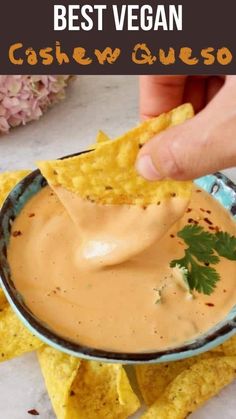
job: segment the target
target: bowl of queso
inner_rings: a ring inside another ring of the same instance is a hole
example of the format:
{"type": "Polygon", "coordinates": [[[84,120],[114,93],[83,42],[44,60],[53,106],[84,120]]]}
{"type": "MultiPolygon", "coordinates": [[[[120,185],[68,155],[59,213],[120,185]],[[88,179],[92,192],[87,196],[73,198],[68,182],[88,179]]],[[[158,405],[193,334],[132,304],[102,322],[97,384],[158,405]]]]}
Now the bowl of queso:
{"type": "MultiPolygon", "coordinates": [[[[175,268],[169,266],[172,260],[182,260],[187,245],[178,234],[185,226],[199,226],[210,235],[226,231],[231,237],[236,236],[236,187],[224,174],[217,173],[194,181],[192,197],[179,219],[173,223],[172,210],[162,202],[157,210],[164,215],[161,219],[165,228],[156,221],[155,209],[151,205],[147,207],[132,205],[100,205],[80,198],[67,190],[51,188],[38,169],[19,182],[6,199],[0,214],[0,264],[1,284],[13,309],[28,328],[45,343],[74,356],[105,361],[126,363],[161,362],[183,359],[208,350],[218,345],[235,333],[236,327],[236,261],[221,256],[215,268],[220,279],[215,285],[213,292],[207,294],[189,290],[181,276],[182,272],[177,263],[175,268]]],[[[175,202],[181,208],[181,202],[175,202]]]]}

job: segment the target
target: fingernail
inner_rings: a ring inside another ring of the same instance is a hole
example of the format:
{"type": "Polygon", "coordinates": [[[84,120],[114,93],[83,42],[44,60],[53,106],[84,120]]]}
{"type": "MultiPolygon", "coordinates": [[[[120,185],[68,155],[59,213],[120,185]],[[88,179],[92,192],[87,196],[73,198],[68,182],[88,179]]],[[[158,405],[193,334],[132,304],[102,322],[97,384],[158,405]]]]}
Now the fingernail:
{"type": "Polygon", "coordinates": [[[148,155],[144,155],[139,158],[138,159],[136,163],[136,168],[140,175],[144,177],[145,179],[153,181],[155,180],[159,180],[163,179],[163,176],[158,171],[154,165],[150,156],[148,155]]]}

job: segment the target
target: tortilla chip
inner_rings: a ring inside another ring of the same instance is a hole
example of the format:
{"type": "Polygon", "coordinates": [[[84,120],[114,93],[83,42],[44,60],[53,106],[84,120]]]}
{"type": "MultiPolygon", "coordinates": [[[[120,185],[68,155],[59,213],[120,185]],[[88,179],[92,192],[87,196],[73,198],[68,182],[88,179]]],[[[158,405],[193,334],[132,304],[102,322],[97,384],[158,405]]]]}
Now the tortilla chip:
{"type": "Polygon", "coordinates": [[[17,171],[0,173],[0,206],[1,206],[9,193],[14,186],[22,179],[30,173],[30,171],[26,170],[19,170],[17,171]]]}
{"type": "MultiPolygon", "coordinates": [[[[166,363],[153,364],[147,364],[139,365],[135,366],[136,377],[142,395],[145,402],[148,406],[152,405],[164,392],[167,386],[181,373],[193,365],[200,360],[205,359],[211,358],[216,356],[217,358],[218,353],[205,352],[205,353],[194,357],[183,359],[183,360],[166,363]]],[[[223,355],[223,352],[220,353],[223,355]]]]}
{"type": "Polygon", "coordinates": [[[93,150],[95,149],[101,144],[105,142],[110,140],[110,139],[103,131],[99,130],[99,131],[96,138],[96,143],[89,146],[88,148],[89,150],[93,150]]]}
{"type": "Polygon", "coordinates": [[[226,341],[222,344],[212,350],[213,352],[220,353],[218,352],[222,353],[227,356],[236,356],[236,335],[226,341]]]}
{"type": "Polygon", "coordinates": [[[73,382],[77,374],[80,364],[80,360],[74,357],[65,354],[44,345],[38,352],[38,357],[45,382],[53,407],[58,419],[70,419],[70,413],[71,415],[71,419],[75,417],[75,412],[69,410],[69,401],[73,382]]]}
{"type": "Polygon", "coordinates": [[[163,199],[177,196],[181,196],[189,199],[191,194],[192,182],[185,182],[166,180],[150,182],[141,177],[135,170],[135,163],[140,146],[161,131],[171,126],[184,121],[193,115],[193,111],[191,105],[186,104],[168,113],[147,121],[115,140],[102,142],[96,149],[82,155],[62,160],[39,162],[38,165],[43,175],[51,186],[61,186],[79,195],[83,198],[104,204],[157,204],[163,199]]]}
{"type": "Polygon", "coordinates": [[[0,362],[2,362],[35,350],[39,348],[43,345],[41,341],[31,334],[17,317],[11,308],[2,290],[0,288],[0,362]]]}
{"type": "Polygon", "coordinates": [[[96,144],[104,143],[105,142],[110,141],[110,139],[106,133],[105,133],[101,130],[100,130],[97,135],[96,140],[96,144]]]}
{"type": "MultiPolygon", "coordinates": [[[[9,304],[5,295],[2,289],[0,287],[0,310],[2,310],[7,306],[9,305],[9,304]]],[[[1,311],[0,312],[1,314],[1,311]]]]}
{"type": "Polygon", "coordinates": [[[108,364],[91,361],[84,361],[68,355],[63,354],[49,347],[44,347],[38,351],[38,356],[48,391],[50,397],[56,414],[58,419],[125,419],[139,408],[140,404],[137,397],[133,392],[125,372],[122,366],[118,364],[108,364]]]}
{"type": "Polygon", "coordinates": [[[167,387],[162,395],[147,411],[142,417],[142,419],[184,419],[191,413],[197,409],[210,398],[214,396],[224,387],[232,382],[236,376],[236,357],[231,357],[219,356],[199,361],[178,375],[167,387]]]}

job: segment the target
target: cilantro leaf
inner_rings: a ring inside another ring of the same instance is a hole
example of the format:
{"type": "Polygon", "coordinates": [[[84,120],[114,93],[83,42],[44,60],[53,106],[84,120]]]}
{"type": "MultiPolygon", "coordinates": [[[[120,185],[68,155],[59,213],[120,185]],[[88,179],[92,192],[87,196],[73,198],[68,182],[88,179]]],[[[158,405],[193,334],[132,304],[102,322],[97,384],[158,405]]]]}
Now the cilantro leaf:
{"type": "Polygon", "coordinates": [[[216,284],[220,279],[220,277],[217,271],[213,268],[209,266],[201,265],[192,260],[191,263],[191,267],[189,271],[188,278],[190,289],[194,289],[200,293],[205,293],[203,294],[209,295],[213,292],[216,286],[216,284]]]}
{"type": "Polygon", "coordinates": [[[224,257],[230,260],[236,260],[236,237],[232,236],[225,232],[220,232],[216,233],[216,242],[214,247],[217,252],[220,256],[224,257]]]}
{"type": "Polygon", "coordinates": [[[219,257],[214,254],[214,248],[216,240],[215,235],[212,234],[204,230],[202,226],[196,225],[187,225],[178,233],[178,237],[182,238],[189,247],[190,253],[196,257],[199,261],[204,262],[211,264],[215,264],[219,262],[219,257]]]}
{"type": "Polygon", "coordinates": [[[219,273],[211,266],[217,264],[220,260],[219,256],[224,257],[230,260],[236,260],[236,237],[232,236],[226,232],[211,233],[204,230],[204,228],[198,225],[187,225],[176,235],[181,238],[188,246],[185,250],[185,254],[183,258],[177,259],[170,262],[170,267],[174,267],[179,266],[186,269],[188,273],[186,277],[190,290],[194,290],[209,295],[214,291],[217,283],[220,279],[219,273]]]}

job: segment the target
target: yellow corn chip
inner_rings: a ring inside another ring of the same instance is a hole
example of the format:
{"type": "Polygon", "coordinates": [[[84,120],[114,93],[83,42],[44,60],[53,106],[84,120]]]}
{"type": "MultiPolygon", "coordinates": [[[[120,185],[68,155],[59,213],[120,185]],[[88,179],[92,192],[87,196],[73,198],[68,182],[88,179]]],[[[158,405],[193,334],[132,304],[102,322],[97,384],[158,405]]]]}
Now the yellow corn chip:
{"type": "Polygon", "coordinates": [[[42,346],[42,342],[30,333],[20,320],[17,317],[11,308],[6,299],[2,290],[0,288],[0,362],[2,362],[35,350],[42,346]]]}
{"type": "Polygon", "coordinates": [[[17,171],[0,173],[0,205],[2,205],[2,204],[9,193],[14,186],[22,179],[30,173],[30,171],[26,170],[19,170],[17,171]]]}
{"type": "Polygon", "coordinates": [[[104,132],[100,130],[97,135],[96,139],[96,143],[91,145],[90,145],[88,149],[90,150],[94,150],[95,149],[101,144],[105,142],[110,140],[110,139],[104,132]]]}
{"type": "Polygon", "coordinates": [[[168,385],[181,373],[193,365],[200,360],[211,358],[223,354],[222,350],[220,353],[207,352],[198,356],[188,358],[178,361],[166,363],[153,364],[149,364],[139,365],[135,366],[135,370],[138,384],[144,400],[148,406],[152,405],[163,393],[168,385]]]}
{"type": "Polygon", "coordinates": [[[49,347],[44,347],[38,351],[38,356],[49,394],[56,414],[58,419],[125,419],[139,408],[139,402],[132,390],[125,372],[122,366],[117,364],[107,364],[91,361],[84,361],[61,353],[49,347]]]}
{"type": "Polygon", "coordinates": [[[218,353],[222,353],[227,356],[236,356],[236,335],[229,339],[221,345],[220,345],[212,350],[212,352],[218,353]]]}
{"type": "Polygon", "coordinates": [[[217,394],[221,389],[232,382],[236,376],[236,357],[230,357],[220,356],[199,361],[181,373],[169,384],[160,398],[158,398],[142,417],[142,419],[185,419],[188,415],[194,411],[210,398],[217,394]]]}
{"type": "Polygon", "coordinates": [[[150,182],[138,175],[135,169],[135,164],[140,145],[152,138],[154,135],[171,126],[184,121],[193,115],[193,111],[191,105],[186,104],[168,113],[147,121],[115,140],[111,141],[105,141],[95,148],[97,149],[81,155],[63,160],[39,162],[38,165],[43,175],[48,181],[51,186],[61,186],[87,199],[104,204],[146,204],[159,203],[161,199],[169,198],[173,196],[182,196],[188,199],[191,194],[192,182],[183,182],[167,180],[150,182]]]}
{"type": "Polygon", "coordinates": [[[96,144],[104,143],[105,142],[110,141],[110,139],[106,133],[105,133],[101,130],[100,130],[97,135],[96,140],[96,144]]]}
{"type": "Polygon", "coordinates": [[[71,419],[76,417],[74,412],[69,410],[69,403],[72,392],[72,385],[78,371],[80,364],[80,360],[74,357],[62,353],[49,347],[45,346],[38,351],[38,356],[42,372],[53,407],[58,419],[71,419]]]}

